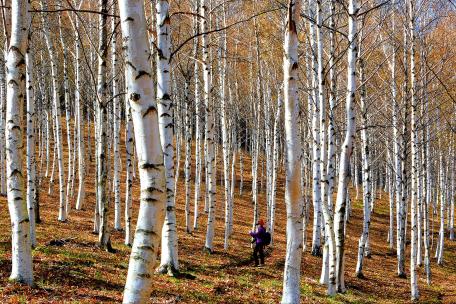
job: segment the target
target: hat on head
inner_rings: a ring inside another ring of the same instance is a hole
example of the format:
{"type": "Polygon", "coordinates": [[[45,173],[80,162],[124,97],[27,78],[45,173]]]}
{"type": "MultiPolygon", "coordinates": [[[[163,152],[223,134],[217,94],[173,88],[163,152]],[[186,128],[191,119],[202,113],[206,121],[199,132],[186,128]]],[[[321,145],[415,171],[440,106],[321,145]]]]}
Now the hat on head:
{"type": "Polygon", "coordinates": [[[264,220],[262,219],[260,219],[257,224],[263,226],[264,224],[264,220]]]}

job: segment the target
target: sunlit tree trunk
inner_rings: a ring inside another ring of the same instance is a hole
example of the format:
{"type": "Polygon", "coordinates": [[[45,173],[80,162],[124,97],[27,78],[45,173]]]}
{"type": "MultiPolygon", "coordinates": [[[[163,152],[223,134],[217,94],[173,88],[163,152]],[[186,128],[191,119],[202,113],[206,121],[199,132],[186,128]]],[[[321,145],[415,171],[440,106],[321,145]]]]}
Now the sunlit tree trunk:
{"type": "MultiPolygon", "coordinates": [[[[5,195],[7,190],[6,189],[6,174],[5,141],[5,117],[6,95],[6,83],[5,66],[7,54],[5,50],[1,47],[0,52],[0,195],[5,195]]],[[[7,48],[7,41],[5,41],[4,46],[5,49],[7,48]]]]}
{"type": "Polygon", "coordinates": [[[345,292],[345,286],[344,278],[345,266],[345,226],[347,190],[350,171],[350,160],[352,152],[355,133],[356,128],[355,125],[354,102],[356,89],[356,69],[357,47],[357,16],[359,8],[357,0],[350,0],[348,10],[349,17],[348,20],[348,40],[349,44],[348,51],[347,81],[346,104],[346,125],[347,123],[345,138],[342,146],[339,163],[339,172],[338,189],[335,210],[335,219],[334,228],[336,236],[336,282],[338,292],[345,292]]]}
{"type": "Polygon", "coordinates": [[[81,38],[79,34],[79,18],[75,18],[75,25],[76,29],[75,34],[75,44],[76,42],[75,51],[75,57],[76,64],[75,69],[76,79],[75,98],[75,102],[77,113],[77,119],[78,125],[77,129],[78,135],[78,177],[79,181],[78,194],[76,204],[76,209],[79,210],[81,209],[85,199],[85,188],[86,168],[85,163],[84,124],[84,120],[83,105],[81,101],[81,89],[82,91],[81,82],[81,38]]]}
{"type": "MultiPolygon", "coordinates": [[[[316,55],[317,51],[315,32],[315,26],[311,21],[310,26],[310,32],[312,55],[312,82],[311,80],[312,85],[311,90],[312,102],[314,106],[312,119],[313,149],[313,205],[314,209],[313,222],[312,255],[316,256],[321,255],[321,220],[322,216],[321,203],[321,171],[320,164],[321,160],[320,131],[320,104],[317,99],[317,91],[316,87],[318,82],[318,64],[316,55]]],[[[313,1],[309,1],[309,13],[312,19],[315,15],[313,1]]]]}
{"type": "MultiPolygon", "coordinates": [[[[362,118],[361,125],[361,138],[362,146],[361,150],[362,166],[363,203],[363,229],[358,244],[358,253],[356,269],[356,275],[361,278],[364,277],[363,270],[363,263],[364,257],[367,252],[367,245],[369,234],[372,198],[371,187],[372,170],[371,169],[369,145],[368,128],[368,111],[366,103],[367,94],[365,82],[365,71],[364,67],[365,65],[363,55],[360,55],[358,60],[360,83],[360,92],[361,114],[362,118]]],[[[358,47],[358,52],[361,53],[361,43],[363,35],[360,35],[358,47]]]]}
{"type": "Polygon", "coordinates": [[[301,179],[300,160],[301,155],[300,138],[298,134],[299,111],[298,90],[298,41],[297,26],[299,19],[301,2],[298,0],[290,0],[288,3],[288,12],[284,43],[284,94],[285,116],[285,128],[286,152],[287,156],[286,165],[286,176],[285,201],[287,212],[287,247],[285,259],[282,304],[300,303],[300,279],[302,248],[302,217],[301,215],[303,203],[300,184],[301,179]]]}
{"type": "MultiPolygon", "coordinates": [[[[111,46],[112,66],[111,64],[112,72],[112,82],[113,124],[113,163],[114,161],[113,174],[114,200],[114,229],[118,230],[122,230],[121,219],[121,215],[122,211],[121,208],[120,169],[121,162],[120,149],[120,124],[121,120],[120,99],[118,95],[119,89],[119,83],[117,51],[117,42],[116,19],[112,18],[111,28],[112,28],[111,46]]],[[[115,6],[113,6],[113,14],[115,15],[116,11],[115,6]]]]}
{"type": "Polygon", "coordinates": [[[30,222],[30,239],[32,248],[36,246],[35,216],[36,194],[36,172],[35,149],[36,144],[35,129],[35,122],[36,118],[35,109],[35,98],[33,86],[33,54],[30,48],[31,37],[29,34],[28,45],[26,53],[26,98],[27,106],[26,104],[27,112],[27,132],[26,130],[27,144],[26,154],[27,160],[27,202],[28,214],[30,222]]]}
{"type": "MultiPolygon", "coordinates": [[[[209,252],[213,252],[213,242],[215,230],[215,198],[216,190],[215,167],[214,145],[215,127],[213,116],[213,110],[211,102],[211,69],[209,61],[208,39],[207,35],[202,35],[202,62],[204,86],[204,93],[206,124],[206,149],[207,153],[206,158],[206,167],[207,173],[206,186],[208,197],[208,220],[206,236],[205,247],[209,252]]],[[[208,9],[209,0],[202,0],[202,3],[200,15],[205,18],[208,17],[207,11],[208,9]]],[[[203,20],[201,31],[206,33],[207,29],[207,20],[203,20]]]]}
{"type": "Polygon", "coordinates": [[[157,59],[157,96],[160,139],[164,157],[164,162],[166,174],[166,195],[167,199],[165,219],[162,232],[161,261],[159,272],[172,274],[179,270],[178,260],[176,222],[174,192],[174,157],[173,134],[174,123],[173,120],[173,105],[170,95],[170,63],[171,39],[169,9],[169,2],[166,0],[156,0],[156,10],[157,14],[156,23],[158,56],[157,59]]]}
{"type": "Polygon", "coordinates": [[[186,232],[191,233],[192,229],[190,204],[191,202],[191,194],[190,190],[191,174],[191,163],[192,157],[191,153],[192,143],[192,137],[191,114],[191,105],[189,95],[189,85],[190,79],[185,78],[184,93],[184,109],[185,121],[184,125],[185,133],[185,158],[184,169],[185,191],[185,218],[186,232]]]}
{"type": "Polygon", "coordinates": [[[166,200],[165,169],[159,134],[158,112],[155,100],[151,66],[148,55],[150,51],[146,31],[146,21],[143,0],[119,0],[119,8],[125,55],[125,61],[129,63],[126,67],[126,77],[128,90],[127,95],[130,103],[135,135],[135,139],[140,181],[141,192],[139,214],[133,244],[124,294],[123,303],[145,303],[149,301],[152,287],[153,271],[156,261],[159,248],[164,216],[166,200]]]}
{"type": "Polygon", "coordinates": [[[30,224],[24,190],[24,176],[22,160],[23,154],[23,108],[26,91],[26,63],[25,56],[27,47],[28,33],[30,22],[30,17],[28,11],[30,3],[25,1],[12,0],[11,5],[11,35],[6,62],[7,76],[6,121],[5,135],[6,139],[7,190],[8,207],[10,215],[12,232],[11,239],[12,245],[11,254],[12,264],[10,280],[17,281],[29,285],[33,285],[33,270],[30,233],[30,224]]]}
{"type": "Polygon", "coordinates": [[[126,177],[125,200],[125,237],[124,244],[130,246],[131,246],[133,240],[132,239],[132,196],[133,174],[133,165],[132,161],[133,153],[133,125],[130,105],[128,99],[125,102],[126,126],[125,134],[126,156],[126,177]]]}
{"type": "Polygon", "coordinates": [[[404,278],[406,277],[405,268],[406,235],[407,221],[407,168],[406,164],[407,152],[407,147],[408,111],[409,105],[408,72],[409,69],[408,64],[408,35],[406,31],[406,27],[404,27],[404,76],[405,78],[403,91],[404,107],[404,122],[402,128],[400,151],[400,171],[401,169],[400,188],[399,205],[397,209],[398,215],[399,213],[397,224],[399,232],[397,238],[397,242],[398,276],[404,278]]]}
{"type": "Polygon", "coordinates": [[[419,188],[418,182],[419,174],[418,151],[418,131],[417,129],[418,121],[417,89],[415,66],[415,55],[416,51],[415,46],[415,9],[414,0],[408,0],[409,14],[410,55],[411,95],[410,93],[411,101],[411,165],[412,169],[411,180],[411,209],[410,213],[411,221],[411,254],[410,264],[411,298],[412,301],[416,301],[419,299],[417,266],[417,254],[419,254],[417,241],[421,241],[421,237],[416,236],[421,230],[416,227],[422,223],[419,222],[420,216],[416,216],[420,211],[417,207],[421,204],[416,201],[420,199],[418,194],[419,188]]]}
{"type": "MultiPolygon", "coordinates": [[[[201,109],[200,94],[199,65],[198,60],[195,60],[194,67],[194,92],[195,114],[195,181],[194,210],[194,214],[193,229],[197,229],[198,227],[199,210],[198,210],[201,193],[200,193],[202,165],[201,145],[202,123],[201,117],[202,117],[201,109]]],[[[199,44],[199,40],[197,36],[194,40],[193,50],[193,54],[194,58],[198,58],[199,44]]],[[[199,35],[199,28],[198,19],[195,17],[193,20],[194,31],[194,35],[199,35]]],[[[200,6],[200,0],[195,0],[194,7],[195,13],[198,13],[200,6]]]]}
{"type": "Polygon", "coordinates": [[[101,13],[99,17],[99,36],[98,59],[97,99],[97,124],[96,133],[98,138],[97,143],[97,193],[96,197],[97,201],[98,209],[100,213],[99,244],[101,248],[111,251],[110,233],[108,217],[109,211],[109,199],[107,185],[107,176],[108,172],[107,165],[108,160],[107,139],[107,121],[108,117],[107,112],[107,61],[108,46],[107,41],[107,26],[108,0],[99,0],[99,8],[101,13]]]}
{"type": "MultiPolygon", "coordinates": [[[[219,82],[220,90],[221,115],[222,147],[223,168],[225,203],[225,222],[224,245],[224,250],[228,250],[228,242],[230,234],[230,210],[232,202],[231,200],[230,179],[230,154],[229,147],[228,112],[228,106],[227,102],[228,100],[226,92],[226,81],[227,65],[226,61],[227,49],[227,40],[226,33],[222,33],[220,39],[221,40],[219,48],[219,72],[220,78],[219,82]]],[[[226,26],[225,6],[223,4],[223,26],[226,26]]]]}
{"type": "MultiPolygon", "coordinates": [[[[334,142],[335,138],[334,121],[334,112],[336,88],[334,61],[335,49],[334,33],[330,32],[330,87],[329,102],[330,106],[328,132],[327,131],[328,141],[328,147],[326,169],[326,177],[323,181],[327,184],[327,188],[322,186],[322,192],[324,195],[322,202],[323,213],[325,225],[325,250],[323,255],[322,272],[320,282],[328,285],[327,291],[328,295],[334,295],[336,291],[336,274],[335,270],[336,264],[336,250],[334,224],[333,208],[332,199],[334,189],[334,181],[335,149],[334,142]]],[[[334,19],[335,3],[331,0],[330,7],[330,26],[334,28],[334,19]]],[[[319,12],[317,21],[320,26],[322,26],[321,12],[319,12]]],[[[318,77],[323,78],[323,71],[320,71],[321,75],[318,77]]],[[[321,90],[325,81],[321,81],[321,90]]],[[[320,11],[322,3],[318,3],[320,11]]],[[[326,134],[321,135],[326,137],[326,134]]]]}

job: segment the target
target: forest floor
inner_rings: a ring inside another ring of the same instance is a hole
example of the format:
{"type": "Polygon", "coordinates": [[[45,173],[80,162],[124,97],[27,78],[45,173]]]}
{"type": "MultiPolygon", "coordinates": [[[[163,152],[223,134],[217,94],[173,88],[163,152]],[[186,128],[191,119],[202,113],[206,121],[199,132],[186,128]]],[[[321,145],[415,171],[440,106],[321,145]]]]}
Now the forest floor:
{"type": "MultiPolygon", "coordinates": [[[[6,197],[0,197],[0,275],[0,303],[120,303],[127,273],[130,248],[123,244],[123,232],[113,230],[112,243],[117,253],[108,253],[97,248],[97,236],[92,234],[93,224],[92,220],[95,199],[94,184],[94,164],[88,166],[89,174],[86,180],[87,198],[82,211],[71,209],[68,222],[57,222],[58,208],[58,178],[48,195],[48,178],[44,178],[40,189],[41,223],[37,225],[38,246],[33,250],[35,287],[31,288],[9,283],[11,249],[10,226],[6,197]]],[[[190,234],[185,232],[184,206],[185,202],[182,166],[178,185],[177,208],[180,273],[176,278],[158,274],[154,279],[151,303],[280,303],[285,250],[285,226],[284,181],[282,172],[279,181],[277,200],[277,222],[274,248],[268,248],[265,268],[254,268],[251,253],[249,231],[251,227],[253,213],[251,204],[249,166],[250,159],[245,158],[244,189],[242,196],[236,188],[234,215],[234,231],[227,251],[223,251],[223,239],[224,213],[222,184],[220,180],[222,173],[219,166],[217,181],[217,207],[215,251],[212,255],[203,250],[207,217],[203,211],[204,199],[200,204],[201,215],[199,221],[199,229],[190,234]]],[[[353,199],[353,214],[348,225],[346,248],[346,277],[347,293],[330,298],[325,295],[325,289],[319,282],[322,258],[310,255],[311,223],[307,230],[307,250],[303,253],[301,287],[302,303],[408,303],[410,296],[410,283],[408,279],[398,278],[396,274],[396,255],[388,249],[387,238],[389,215],[387,194],[377,197],[371,221],[370,236],[372,256],[365,259],[364,269],[365,279],[359,279],[354,275],[355,271],[358,239],[362,228],[362,201],[353,199]]],[[[422,303],[456,303],[456,243],[445,239],[444,267],[438,266],[432,258],[432,286],[427,286],[423,266],[419,270],[419,286],[422,303]]],[[[133,201],[135,223],[138,206],[139,182],[137,178],[134,183],[133,201]]],[[[122,172],[122,208],[126,173],[122,172]]],[[[437,224],[435,224],[433,237],[434,251],[437,238],[437,224]]],[[[259,196],[261,205],[265,203],[264,187],[259,196]]],[[[407,272],[410,258],[407,254],[407,272]]],[[[114,217],[111,211],[110,224],[114,217]]],[[[237,182],[241,178],[237,171],[237,182]]],[[[71,201],[73,206],[76,194],[71,201]]],[[[75,184],[75,194],[77,187],[77,178],[75,184]]]]}

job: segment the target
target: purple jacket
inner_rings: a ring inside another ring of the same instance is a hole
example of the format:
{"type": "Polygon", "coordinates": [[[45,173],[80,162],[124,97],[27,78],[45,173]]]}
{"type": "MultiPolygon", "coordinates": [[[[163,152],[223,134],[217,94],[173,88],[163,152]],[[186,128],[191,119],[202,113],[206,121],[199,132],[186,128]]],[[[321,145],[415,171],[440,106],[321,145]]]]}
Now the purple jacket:
{"type": "Polygon", "coordinates": [[[259,245],[263,243],[264,235],[266,232],[265,228],[263,226],[259,226],[257,230],[257,232],[250,232],[250,235],[254,238],[257,245],[259,245]]]}

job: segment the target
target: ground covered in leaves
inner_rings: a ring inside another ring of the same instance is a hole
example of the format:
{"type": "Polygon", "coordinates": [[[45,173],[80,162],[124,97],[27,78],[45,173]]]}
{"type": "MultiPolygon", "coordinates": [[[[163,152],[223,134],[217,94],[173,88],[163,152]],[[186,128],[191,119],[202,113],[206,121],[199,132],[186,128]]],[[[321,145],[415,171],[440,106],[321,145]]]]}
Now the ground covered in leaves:
{"type": "MultiPolygon", "coordinates": [[[[97,248],[97,236],[92,234],[93,224],[92,220],[95,199],[94,184],[94,166],[90,165],[86,184],[88,189],[87,198],[82,211],[71,209],[68,222],[62,223],[57,221],[58,209],[58,189],[56,183],[48,195],[49,183],[47,178],[43,178],[40,195],[42,223],[37,225],[38,246],[33,250],[35,287],[29,288],[9,282],[11,250],[10,225],[6,197],[0,197],[0,303],[120,303],[127,273],[130,248],[123,244],[123,232],[113,231],[112,242],[117,253],[108,253],[97,248]]],[[[182,172],[178,183],[177,204],[179,251],[181,274],[176,277],[156,275],[150,303],[279,303],[281,295],[285,248],[285,216],[283,171],[280,178],[277,205],[277,223],[274,247],[267,250],[266,267],[254,268],[251,256],[250,240],[248,236],[253,214],[250,191],[251,182],[247,160],[244,175],[244,190],[241,196],[236,188],[234,218],[234,230],[228,251],[223,250],[223,218],[224,214],[221,166],[217,176],[217,224],[214,254],[203,251],[207,217],[201,208],[200,227],[191,234],[185,233],[184,206],[185,201],[182,172]]],[[[362,201],[356,200],[353,192],[353,214],[348,225],[346,280],[348,291],[344,294],[330,298],[325,295],[325,288],[318,283],[321,267],[321,257],[310,256],[311,226],[307,231],[307,249],[303,254],[301,291],[302,303],[408,303],[410,296],[410,284],[408,280],[396,277],[396,254],[389,251],[387,244],[388,211],[387,194],[377,197],[371,223],[371,237],[372,257],[365,260],[364,271],[365,279],[355,278],[356,253],[358,240],[362,226],[362,201]]],[[[456,243],[445,240],[445,251],[444,266],[437,266],[432,259],[433,284],[427,287],[423,268],[419,268],[419,285],[422,303],[456,303],[456,243]]],[[[138,208],[139,180],[134,181],[134,203],[135,217],[138,208]]],[[[260,202],[265,205],[264,186],[262,182],[260,202]]],[[[437,240],[437,225],[435,223],[433,240],[434,248],[437,240]]],[[[123,172],[122,179],[122,194],[124,194],[125,176],[123,172]]],[[[409,259],[407,255],[407,270],[409,265],[409,259]]],[[[109,216],[112,224],[113,213],[109,216]]],[[[204,200],[199,205],[204,208],[204,200]]],[[[71,201],[73,206],[76,194],[71,201]]]]}

